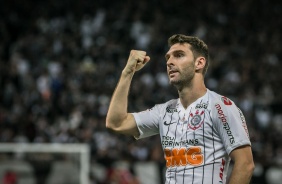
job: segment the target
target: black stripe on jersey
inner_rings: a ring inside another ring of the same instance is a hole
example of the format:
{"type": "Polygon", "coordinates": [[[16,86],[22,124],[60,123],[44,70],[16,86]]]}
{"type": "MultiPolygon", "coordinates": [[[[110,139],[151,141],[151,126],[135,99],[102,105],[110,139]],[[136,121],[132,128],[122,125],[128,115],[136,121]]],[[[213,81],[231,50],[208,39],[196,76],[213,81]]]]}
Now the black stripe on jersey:
{"type": "MultiPolygon", "coordinates": [[[[185,168],[183,172],[183,177],[182,178],[183,178],[183,184],[184,184],[184,179],[185,179],[184,174],[185,174],[185,168]]],[[[183,136],[182,136],[183,135],[183,126],[185,126],[185,125],[182,125],[181,141],[183,136]]],[[[186,133],[186,139],[187,139],[187,133],[186,133]]],[[[184,113],[184,116],[185,116],[185,113],[184,113]]],[[[180,118],[180,115],[179,118],[180,118]]],[[[187,132],[187,131],[186,131],[187,132]]]]}
{"type": "MultiPolygon", "coordinates": [[[[170,124],[169,123],[167,130],[166,137],[168,135],[170,127],[171,124],[170,124]]],[[[170,118],[170,123],[171,123],[172,119],[174,112],[172,112],[170,118]]],[[[168,173],[171,174],[172,170],[171,172],[171,168],[166,168],[170,170],[166,172],[168,173]]],[[[165,118],[167,114],[167,111],[164,115],[163,119],[165,119],[165,118]]],[[[170,178],[168,182],[170,183],[170,181],[172,177],[170,174],[169,179],[170,178]]]]}
{"type": "MultiPolygon", "coordinates": [[[[182,142],[183,135],[182,137],[183,133],[183,126],[185,126],[183,123],[181,127],[182,127],[181,138],[180,142],[181,141],[182,142]]],[[[183,184],[184,182],[184,173],[182,178],[183,180],[183,184]]],[[[180,121],[180,116],[179,114],[179,119],[178,122],[180,121]]],[[[180,109],[179,113],[182,111],[180,109]]],[[[184,118],[185,116],[185,111],[184,113],[184,118]]],[[[184,168],[184,172],[185,174],[185,170],[184,168]]],[[[186,133],[186,135],[187,135],[187,134],[186,133]]]]}
{"type": "Polygon", "coordinates": [[[165,112],[163,119],[166,117],[167,112],[165,112]]]}
{"type": "Polygon", "coordinates": [[[169,123],[166,135],[167,136],[169,131],[172,119],[173,113],[175,112],[171,113],[170,121],[170,125],[169,123]]]}
{"type": "MultiPolygon", "coordinates": [[[[205,130],[204,132],[205,128],[205,122],[203,124],[203,136],[202,134],[204,147],[204,151],[203,155],[204,153],[204,158],[206,158],[205,153],[205,141],[204,137],[206,136],[204,136],[205,130]]],[[[204,175],[205,177],[204,172],[205,174],[204,170],[205,172],[205,167],[203,167],[202,184],[203,184],[204,180],[204,175]]],[[[205,121],[205,118],[206,112],[204,114],[203,121],[205,121]]],[[[206,159],[204,159],[204,166],[206,163],[206,159]]],[[[201,102],[199,103],[202,103],[202,99],[201,102]]]]}
{"type": "MultiPolygon", "coordinates": [[[[215,161],[214,163],[215,159],[215,147],[214,142],[215,144],[214,137],[214,126],[212,125],[214,125],[212,119],[210,115],[210,122],[212,122],[211,124],[212,128],[211,126],[212,131],[212,135],[213,147],[213,151],[214,149],[213,154],[213,158],[214,162],[213,160],[212,174],[212,183],[210,184],[213,184],[214,180],[214,171],[215,161]]],[[[211,114],[211,110],[210,109],[209,114],[211,114]]],[[[209,102],[208,100],[207,105],[209,102]]]]}
{"type": "MultiPolygon", "coordinates": [[[[175,137],[173,146],[174,144],[175,146],[175,142],[177,138],[176,139],[177,129],[179,125],[178,124],[180,120],[180,116],[179,115],[180,111],[178,111],[178,116],[179,118],[176,124],[175,133],[175,137]]],[[[175,181],[177,184],[177,179],[176,175],[177,171],[177,167],[176,166],[175,173],[175,181]]],[[[182,137],[181,135],[181,139],[182,141],[182,137]]]]}
{"type": "Polygon", "coordinates": [[[193,168],[193,177],[192,184],[194,183],[194,172],[195,168],[193,168]]]}
{"type": "MultiPolygon", "coordinates": [[[[205,121],[202,126],[203,126],[203,134],[202,132],[204,150],[204,161],[205,159],[205,146],[204,135],[204,131],[205,121]]],[[[202,170],[203,168],[202,182],[203,184],[204,178],[204,171],[205,165],[203,165],[202,170]]],[[[195,166],[193,169],[193,177],[192,184],[194,183],[194,178],[195,166]]],[[[193,131],[194,139],[196,139],[196,135],[195,131],[197,130],[195,130],[193,131]]],[[[204,115],[203,122],[205,119],[205,112],[204,115]]],[[[201,104],[203,100],[201,100],[200,103],[201,104]]]]}
{"type": "MultiPolygon", "coordinates": [[[[186,168],[186,165],[183,172],[183,184],[184,184],[184,180],[186,168]]],[[[189,122],[190,121],[190,117],[191,109],[190,107],[190,111],[187,116],[188,116],[187,122],[188,121],[189,122]]],[[[186,141],[187,139],[187,131],[189,130],[186,130],[186,141]]],[[[187,124],[187,126],[188,126],[188,125],[187,124]]]]}
{"type": "MultiPolygon", "coordinates": [[[[168,127],[167,131],[166,136],[168,135],[171,124],[169,124],[168,127]]],[[[172,112],[171,115],[170,119],[170,123],[171,123],[174,112],[172,112]]],[[[169,172],[171,176],[171,171],[172,173],[171,169],[172,170],[171,168],[169,172]]],[[[169,182],[170,184],[170,181],[172,177],[170,177],[169,182]]]]}
{"type": "MultiPolygon", "coordinates": [[[[193,169],[193,177],[192,184],[194,183],[194,174],[195,166],[193,169]]],[[[194,141],[196,138],[195,133],[195,129],[193,132],[194,137],[194,141]]]]}

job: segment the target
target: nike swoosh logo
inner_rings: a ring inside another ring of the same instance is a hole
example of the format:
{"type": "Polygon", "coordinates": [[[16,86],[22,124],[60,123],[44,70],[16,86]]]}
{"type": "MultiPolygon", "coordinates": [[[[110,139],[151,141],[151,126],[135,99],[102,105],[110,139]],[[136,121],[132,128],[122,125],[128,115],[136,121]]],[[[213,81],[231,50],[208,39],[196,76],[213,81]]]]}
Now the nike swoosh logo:
{"type": "Polygon", "coordinates": [[[167,123],[167,120],[166,122],[165,120],[164,125],[168,126],[172,124],[177,123],[175,122],[167,123]]]}

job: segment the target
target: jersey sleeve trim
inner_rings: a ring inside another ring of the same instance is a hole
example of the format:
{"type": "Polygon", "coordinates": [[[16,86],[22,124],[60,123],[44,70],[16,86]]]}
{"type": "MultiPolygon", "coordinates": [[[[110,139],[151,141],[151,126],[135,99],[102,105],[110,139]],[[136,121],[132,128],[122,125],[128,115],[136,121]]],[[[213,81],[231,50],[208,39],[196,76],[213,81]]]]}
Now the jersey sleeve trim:
{"type": "Polygon", "coordinates": [[[251,146],[251,145],[250,141],[246,140],[245,140],[238,142],[234,144],[233,145],[228,147],[226,150],[226,151],[228,154],[229,156],[230,154],[233,150],[234,150],[239,147],[248,145],[251,146]]]}
{"type": "Polygon", "coordinates": [[[141,121],[138,115],[136,114],[138,113],[132,113],[132,114],[135,119],[136,124],[139,132],[139,136],[135,136],[133,137],[137,140],[143,138],[144,138],[144,133],[140,128],[138,125],[141,124],[139,122],[141,121]]]}

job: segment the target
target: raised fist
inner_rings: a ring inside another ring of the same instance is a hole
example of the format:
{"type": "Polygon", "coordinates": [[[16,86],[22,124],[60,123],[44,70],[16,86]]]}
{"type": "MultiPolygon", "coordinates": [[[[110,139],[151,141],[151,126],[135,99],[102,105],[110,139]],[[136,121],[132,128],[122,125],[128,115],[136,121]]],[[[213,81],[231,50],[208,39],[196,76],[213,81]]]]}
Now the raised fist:
{"type": "Polygon", "coordinates": [[[127,63],[125,67],[125,71],[129,73],[137,71],[143,68],[146,63],[150,60],[150,57],[146,55],[146,53],[145,51],[135,50],[131,50],[127,63]]]}

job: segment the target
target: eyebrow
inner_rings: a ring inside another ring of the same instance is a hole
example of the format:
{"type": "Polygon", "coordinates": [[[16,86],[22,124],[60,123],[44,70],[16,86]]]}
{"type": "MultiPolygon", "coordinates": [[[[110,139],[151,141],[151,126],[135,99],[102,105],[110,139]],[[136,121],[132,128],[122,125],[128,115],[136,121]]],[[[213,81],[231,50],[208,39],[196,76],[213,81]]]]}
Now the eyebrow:
{"type": "Polygon", "coordinates": [[[169,59],[169,56],[177,53],[186,53],[182,50],[175,50],[170,53],[166,53],[165,56],[166,60],[169,59]]]}

